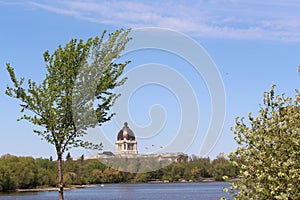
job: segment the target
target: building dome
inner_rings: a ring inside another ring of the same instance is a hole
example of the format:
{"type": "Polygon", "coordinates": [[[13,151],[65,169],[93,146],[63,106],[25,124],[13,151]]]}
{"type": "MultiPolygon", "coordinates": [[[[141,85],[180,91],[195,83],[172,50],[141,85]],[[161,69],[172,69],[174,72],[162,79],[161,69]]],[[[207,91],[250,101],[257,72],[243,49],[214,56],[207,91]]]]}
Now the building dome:
{"type": "Polygon", "coordinates": [[[117,141],[124,140],[124,139],[129,140],[135,140],[135,136],[132,130],[128,127],[128,123],[126,122],[125,121],[124,126],[119,132],[117,137],[117,141]]]}

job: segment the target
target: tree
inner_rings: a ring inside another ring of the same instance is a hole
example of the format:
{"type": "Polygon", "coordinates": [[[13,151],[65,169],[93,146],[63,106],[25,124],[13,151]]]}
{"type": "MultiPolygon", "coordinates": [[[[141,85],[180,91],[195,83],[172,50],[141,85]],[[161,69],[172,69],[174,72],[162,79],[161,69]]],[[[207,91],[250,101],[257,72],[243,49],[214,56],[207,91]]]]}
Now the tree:
{"type": "Polygon", "coordinates": [[[73,159],[71,156],[70,152],[68,152],[66,157],[66,161],[72,161],[73,159]]]}
{"type": "Polygon", "coordinates": [[[134,178],[135,182],[139,182],[140,184],[140,182],[144,183],[148,182],[151,177],[151,174],[149,173],[137,173],[134,178]]]}
{"type": "Polygon", "coordinates": [[[58,171],[58,175],[59,199],[63,199],[63,186],[62,157],[65,152],[72,147],[101,148],[101,144],[95,144],[83,140],[82,137],[87,134],[87,129],[92,128],[105,122],[111,119],[115,113],[109,112],[119,94],[112,93],[114,88],[123,84],[126,80],[119,78],[128,62],[120,63],[115,63],[115,60],[120,57],[120,52],[124,50],[126,43],[131,39],[127,37],[130,30],[126,31],[122,29],[108,35],[105,30],[100,37],[90,38],[85,43],[81,40],[73,39],[63,47],[59,46],[51,56],[47,50],[44,54],[47,72],[45,79],[39,84],[29,79],[27,87],[23,87],[24,78],[18,80],[15,75],[14,69],[7,63],[7,67],[13,86],[8,86],[6,92],[8,96],[21,100],[21,113],[28,111],[30,114],[25,113],[20,119],[24,119],[42,128],[36,129],[33,131],[55,147],[57,155],[58,171]]]}
{"type": "Polygon", "coordinates": [[[223,154],[219,154],[216,159],[215,159],[212,161],[211,174],[215,181],[221,181],[223,180],[223,176],[227,176],[231,178],[236,176],[236,168],[228,158],[223,154]]]}
{"type": "Polygon", "coordinates": [[[257,117],[253,117],[250,112],[247,123],[243,118],[237,118],[235,127],[232,129],[235,135],[235,139],[239,146],[235,152],[230,157],[240,169],[240,180],[231,183],[231,192],[235,192],[235,199],[300,199],[300,125],[300,94],[297,90],[294,99],[280,95],[275,95],[275,86],[272,86],[271,91],[264,94],[264,103],[260,110],[257,117]]]}
{"type": "Polygon", "coordinates": [[[82,154],[80,158],[81,163],[85,162],[84,161],[84,154],[82,154]]]}

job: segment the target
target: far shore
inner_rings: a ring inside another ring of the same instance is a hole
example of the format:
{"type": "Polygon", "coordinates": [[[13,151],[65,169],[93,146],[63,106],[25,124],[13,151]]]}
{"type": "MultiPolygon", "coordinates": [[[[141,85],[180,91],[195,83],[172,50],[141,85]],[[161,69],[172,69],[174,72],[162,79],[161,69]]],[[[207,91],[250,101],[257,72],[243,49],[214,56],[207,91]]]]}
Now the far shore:
{"type": "MultiPolygon", "coordinates": [[[[164,184],[171,183],[188,183],[195,182],[199,183],[204,182],[219,182],[217,181],[216,181],[212,178],[203,178],[199,181],[191,181],[193,180],[188,181],[183,179],[175,182],[172,182],[160,180],[156,180],[145,182],[148,183],[154,184],[157,183],[166,183],[164,184]]],[[[58,188],[54,187],[38,187],[40,188],[24,189],[17,189],[13,191],[8,191],[11,192],[21,192],[19,193],[28,192],[39,192],[54,191],[58,191],[58,188]]],[[[64,190],[67,191],[75,189],[88,188],[99,187],[105,184],[91,184],[87,185],[73,185],[69,187],[65,187],[64,190]]],[[[138,183],[116,183],[119,184],[144,184],[140,182],[138,183]]],[[[115,184],[113,183],[104,183],[107,184],[115,184]]],[[[235,181],[235,179],[230,180],[233,181],[235,181]]]]}
{"type": "MultiPolygon", "coordinates": [[[[58,188],[56,187],[38,187],[40,188],[24,189],[17,189],[13,191],[9,191],[12,192],[36,192],[53,191],[58,191],[58,188]]],[[[92,184],[88,185],[73,185],[69,187],[64,187],[64,191],[68,191],[68,190],[84,188],[98,187],[101,184],[92,184]]]]}

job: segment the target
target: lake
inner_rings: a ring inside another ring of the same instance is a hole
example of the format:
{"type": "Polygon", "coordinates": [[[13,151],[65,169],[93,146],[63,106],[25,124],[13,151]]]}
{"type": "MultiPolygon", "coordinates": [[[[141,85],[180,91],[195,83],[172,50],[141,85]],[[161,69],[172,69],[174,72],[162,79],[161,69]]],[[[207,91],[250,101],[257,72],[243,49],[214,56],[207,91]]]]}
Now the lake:
{"type": "MultiPolygon", "coordinates": [[[[132,200],[136,199],[141,200],[149,200],[147,199],[156,200],[202,200],[213,200],[220,199],[221,196],[230,197],[222,191],[223,187],[228,187],[228,183],[224,182],[201,182],[197,183],[161,183],[149,184],[105,184],[104,187],[97,187],[77,189],[65,191],[65,200],[97,200],[101,199],[110,200],[132,200]]],[[[0,199],[6,200],[50,200],[57,199],[57,192],[53,191],[48,192],[33,192],[19,193],[4,193],[0,194],[0,199]]]]}

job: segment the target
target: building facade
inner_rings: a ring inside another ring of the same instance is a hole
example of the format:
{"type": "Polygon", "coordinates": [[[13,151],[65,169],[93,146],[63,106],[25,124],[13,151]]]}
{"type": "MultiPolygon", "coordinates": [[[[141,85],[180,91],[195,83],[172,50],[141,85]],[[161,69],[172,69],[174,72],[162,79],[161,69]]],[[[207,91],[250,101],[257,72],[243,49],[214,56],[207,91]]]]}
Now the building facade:
{"type": "Polygon", "coordinates": [[[128,123],[126,122],[125,121],[124,126],[119,132],[117,137],[116,146],[116,154],[121,155],[136,155],[138,154],[137,147],[137,142],[134,134],[132,130],[128,127],[128,123]]]}

